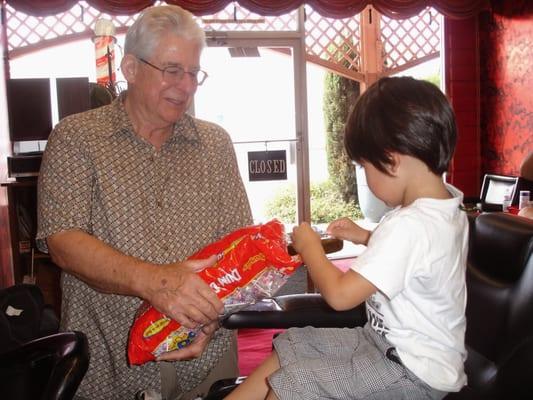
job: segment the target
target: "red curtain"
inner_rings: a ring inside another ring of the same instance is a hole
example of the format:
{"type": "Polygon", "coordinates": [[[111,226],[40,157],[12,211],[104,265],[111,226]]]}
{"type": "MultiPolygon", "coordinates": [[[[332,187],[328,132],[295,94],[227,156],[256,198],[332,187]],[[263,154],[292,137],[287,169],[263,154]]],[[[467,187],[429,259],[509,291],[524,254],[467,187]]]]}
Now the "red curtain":
{"type": "MultiPolygon", "coordinates": [[[[260,15],[281,15],[293,10],[304,4],[308,4],[323,16],[335,18],[341,18],[350,17],[360,12],[366,5],[371,4],[381,13],[393,18],[406,18],[417,14],[427,6],[432,6],[441,13],[452,18],[468,18],[489,7],[489,0],[473,0],[469,1],[461,0],[306,0],[239,0],[238,3],[245,8],[260,15]]],[[[66,11],[76,4],[78,0],[7,0],[7,4],[20,11],[35,16],[51,15],[66,11]]],[[[127,15],[134,14],[153,4],[154,0],[86,0],[89,4],[103,12],[116,15],[127,15]]],[[[225,8],[232,0],[168,0],[167,3],[179,5],[197,15],[206,15],[213,14],[225,8]]]]}

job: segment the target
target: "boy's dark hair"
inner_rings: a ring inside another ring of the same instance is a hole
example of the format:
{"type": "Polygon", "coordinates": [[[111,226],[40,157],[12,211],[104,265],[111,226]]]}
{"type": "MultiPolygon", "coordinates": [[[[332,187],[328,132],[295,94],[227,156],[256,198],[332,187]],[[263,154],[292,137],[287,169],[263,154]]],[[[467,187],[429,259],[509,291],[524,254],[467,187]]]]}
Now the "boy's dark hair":
{"type": "Polygon", "coordinates": [[[345,131],[345,147],[349,157],[356,162],[367,161],[386,174],[386,166],[391,163],[390,152],[395,152],[417,158],[424,162],[433,173],[440,175],[446,171],[454,151],[456,142],[456,125],[454,113],[446,97],[434,84],[409,77],[390,77],[381,79],[373,84],[360,96],[348,118],[345,131]]]}

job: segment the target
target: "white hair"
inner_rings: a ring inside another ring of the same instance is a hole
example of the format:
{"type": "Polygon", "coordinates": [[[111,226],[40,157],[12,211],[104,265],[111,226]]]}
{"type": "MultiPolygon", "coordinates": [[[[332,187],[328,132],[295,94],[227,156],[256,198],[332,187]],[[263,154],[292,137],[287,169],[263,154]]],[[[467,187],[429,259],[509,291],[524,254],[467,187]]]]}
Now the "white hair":
{"type": "Polygon", "coordinates": [[[164,5],[160,6],[153,6],[145,9],[128,30],[125,40],[124,53],[133,55],[142,58],[149,58],[163,35],[170,33],[183,38],[197,42],[200,48],[205,47],[205,33],[197,23],[191,13],[178,6],[172,5],[164,5]]]}

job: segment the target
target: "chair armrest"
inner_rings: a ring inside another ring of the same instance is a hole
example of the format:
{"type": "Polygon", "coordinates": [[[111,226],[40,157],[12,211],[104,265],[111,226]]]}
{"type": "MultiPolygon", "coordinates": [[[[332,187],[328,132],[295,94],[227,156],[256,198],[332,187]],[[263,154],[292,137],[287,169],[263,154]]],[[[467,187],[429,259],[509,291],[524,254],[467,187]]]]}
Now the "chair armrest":
{"type": "Polygon", "coordinates": [[[308,293],[302,294],[294,294],[274,297],[273,300],[279,306],[279,310],[267,311],[248,311],[244,310],[232,314],[222,321],[222,326],[228,329],[255,328],[280,329],[286,329],[292,327],[302,327],[306,326],[323,327],[350,327],[361,326],[366,323],[366,315],[364,303],[350,310],[342,311],[336,311],[327,304],[320,294],[308,293]]]}
{"type": "Polygon", "coordinates": [[[33,340],[5,353],[0,354],[0,392],[5,398],[22,400],[39,398],[48,399],[69,399],[73,397],[88,368],[89,362],[88,340],[82,332],[71,331],[73,332],[63,332],[33,340]]]}

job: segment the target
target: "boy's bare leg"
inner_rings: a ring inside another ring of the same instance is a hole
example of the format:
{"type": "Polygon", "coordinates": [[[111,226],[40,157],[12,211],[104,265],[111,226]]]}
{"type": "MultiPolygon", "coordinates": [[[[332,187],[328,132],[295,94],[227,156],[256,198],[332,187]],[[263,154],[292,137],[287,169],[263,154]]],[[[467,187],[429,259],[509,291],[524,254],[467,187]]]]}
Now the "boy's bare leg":
{"type": "Polygon", "coordinates": [[[279,361],[276,353],[274,350],[271,355],[248,376],[243,383],[238,386],[235,390],[228,395],[225,399],[232,400],[242,399],[245,400],[259,400],[266,399],[268,395],[272,395],[275,397],[268,397],[268,399],[277,399],[273,393],[270,393],[270,388],[267,381],[267,377],[280,368],[279,361]]]}

